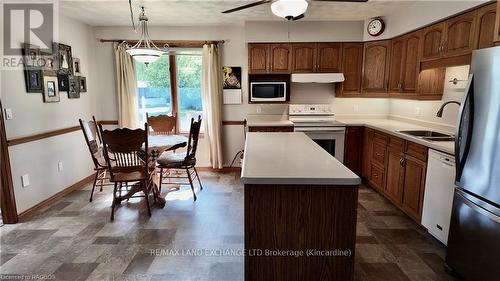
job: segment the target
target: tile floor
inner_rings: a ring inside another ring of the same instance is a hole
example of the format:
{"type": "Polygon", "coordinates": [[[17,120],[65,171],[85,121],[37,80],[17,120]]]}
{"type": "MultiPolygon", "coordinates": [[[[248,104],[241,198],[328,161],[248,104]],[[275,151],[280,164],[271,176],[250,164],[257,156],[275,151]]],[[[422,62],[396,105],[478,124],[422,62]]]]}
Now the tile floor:
{"type": "MultiPolygon", "coordinates": [[[[5,225],[0,228],[1,241],[0,248],[0,279],[5,280],[79,280],[166,280],[243,280],[243,257],[237,253],[243,248],[243,187],[240,183],[237,174],[222,174],[201,172],[204,190],[200,192],[197,202],[193,204],[190,187],[167,194],[167,206],[163,209],[153,208],[152,218],[147,217],[143,201],[136,199],[124,203],[117,209],[114,222],[109,221],[111,198],[109,187],[103,192],[95,194],[93,203],[88,202],[90,187],[71,193],[26,222],[15,225],[5,225]]],[[[444,271],[443,261],[445,249],[402,213],[371,189],[362,186],[359,197],[355,279],[359,281],[381,280],[385,281],[400,280],[424,281],[429,280],[455,280],[444,271]]]]}

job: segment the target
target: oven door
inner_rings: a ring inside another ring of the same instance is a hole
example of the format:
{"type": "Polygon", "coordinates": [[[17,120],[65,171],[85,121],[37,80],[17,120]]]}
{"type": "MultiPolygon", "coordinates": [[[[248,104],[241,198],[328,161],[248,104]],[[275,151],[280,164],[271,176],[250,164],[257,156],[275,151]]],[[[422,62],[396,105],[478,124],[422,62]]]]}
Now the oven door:
{"type": "Polygon", "coordinates": [[[282,102],[286,101],[286,82],[250,82],[251,98],[251,102],[282,102]]]}
{"type": "Polygon", "coordinates": [[[333,156],[338,160],[343,163],[344,157],[344,145],[345,131],[345,127],[295,127],[295,132],[303,132],[325,150],[333,156]]]}

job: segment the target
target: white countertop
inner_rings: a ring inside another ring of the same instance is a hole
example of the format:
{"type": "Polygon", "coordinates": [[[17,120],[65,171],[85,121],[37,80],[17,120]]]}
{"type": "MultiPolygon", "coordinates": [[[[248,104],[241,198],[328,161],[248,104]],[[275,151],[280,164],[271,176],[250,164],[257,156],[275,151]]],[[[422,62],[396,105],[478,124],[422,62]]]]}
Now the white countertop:
{"type": "Polygon", "coordinates": [[[361,183],[360,178],[303,133],[298,132],[290,133],[278,132],[280,133],[247,133],[245,147],[245,151],[241,177],[244,184],[280,184],[291,185],[295,184],[314,185],[357,185],[361,183]]]}
{"type": "Polygon", "coordinates": [[[337,117],[336,120],[349,126],[364,126],[410,141],[420,144],[429,148],[453,155],[454,153],[454,141],[442,141],[444,142],[429,141],[398,132],[401,130],[432,130],[440,132],[449,133],[453,134],[453,132],[439,130],[428,127],[391,119],[368,119],[346,118],[337,117]]]}
{"type": "Polygon", "coordinates": [[[292,122],[288,120],[288,115],[248,115],[246,119],[247,121],[247,126],[252,127],[279,126],[293,126],[292,122]]]}

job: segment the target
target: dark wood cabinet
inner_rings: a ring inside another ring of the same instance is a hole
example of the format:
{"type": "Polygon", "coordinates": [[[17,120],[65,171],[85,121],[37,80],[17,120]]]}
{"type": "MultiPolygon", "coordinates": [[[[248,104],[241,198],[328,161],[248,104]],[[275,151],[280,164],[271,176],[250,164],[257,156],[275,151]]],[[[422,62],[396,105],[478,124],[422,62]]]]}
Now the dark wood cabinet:
{"type": "Polygon", "coordinates": [[[329,73],[335,73],[340,72],[341,67],[342,51],[342,47],[341,43],[317,43],[317,65],[316,72],[329,73]]]}
{"type": "Polygon", "coordinates": [[[381,41],[365,43],[364,48],[364,60],[363,67],[362,88],[362,92],[368,94],[372,93],[381,94],[387,93],[387,82],[389,74],[390,50],[390,41],[386,40],[387,41],[381,41]]]}
{"type": "Polygon", "coordinates": [[[477,10],[477,18],[475,34],[476,38],[476,43],[475,48],[478,49],[493,47],[494,46],[495,32],[496,15],[497,3],[492,3],[477,10]]]}
{"type": "Polygon", "coordinates": [[[408,155],[406,155],[403,163],[404,167],[404,183],[402,201],[401,206],[404,212],[414,219],[415,221],[420,222],[421,220],[421,216],[423,203],[423,199],[425,184],[426,170],[427,164],[426,162],[408,155]]]}
{"type": "Polygon", "coordinates": [[[344,159],[344,165],[346,166],[357,175],[361,175],[362,166],[363,146],[363,127],[356,127],[347,127],[345,136],[344,159]]]}
{"type": "Polygon", "coordinates": [[[437,59],[441,58],[443,53],[443,45],[445,34],[445,26],[444,22],[441,22],[428,27],[424,28],[422,32],[422,38],[423,44],[422,42],[421,60],[423,61],[437,59]]]}
{"type": "Polygon", "coordinates": [[[404,58],[406,46],[405,37],[399,37],[392,40],[391,47],[391,60],[390,64],[389,85],[389,92],[401,92],[403,88],[403,74],[405,71],[404,58]]]}
{"type": "Polygon", "coordinates": [[[293,60],[292,72],[296,73],[310,73],[315,71],[316,67],[316,43],[298,43],[296,44],[292,44],[293,60]]]}
{"type": "Polygon", "coordinates": [[[420,60],[419,52],[421,44],[421,31],[417,31],[404,36],[405,46],[404,54],[403,59],[403,71],[401,75],[402,79],[402,92],[407,93],[414,93],[417,91],[418,85],[419,66],[420,60]]]}
{"type": "Polygon", "coordinates": [[[445,68],[436,68],[424,70],[419,73],[418,80],[418,85],[417,94],[419,99],[424,100],[440,100],[442,97],[444,91],[444,87],[446,70],[445,68]]]}
{"type": "Polygon", "coordinates": [[[476,10],[472,11],[450,19],[445,22],[445,31],[446,29],[444,44],[444,57],[451,57],[463,55],[471,54],[474,47],[474,36],[476,20],[476,10]]]}
{"type": "Polygon", "coordinates": [[[269,69],[269,44],[249,44],[248,47],[249,70],[249,74],[264,74],[268,73],[269,69]]]}
{"type": "Polygon", "coordinates": [[[291,73],[291,64],[292,60],[291,55],[291,48],[289,44],[270,44],[269,50],[270,52],[270,73],[291,73]]]}
{"type": "Polygon", "coordinates": [[[345,80],[341,83],[336,83],[336,92],[337,96],[359,96],[361,92],[362,69],[363,65],[363,55],[364,47],[363,43],[342,43],[342,60],[341,71],[344,75],[345,80]]]}
{"type": "Polygon", "coordinates": [[[366,179],[369,179],[370,175],[371,164],[371,160],[373,136],[373,130],[369,128],[364,128],[363,137],[363,148],[362,173],[362,177],[366,179]]]}
{"type": "Polygon", "coordinates": [[[495,26],[495,30],[494,34],[495,34],[494,38],[494,42],[496,42],[496,45],[500,45],[500,1],[497,1],[496,21],[495,26]]]}
{"type": "Polygon", "coordinates": [[[401,149],[390,147],[389,146],[387,156],[386,177],[385,194],[395,205],[399,206],[401,203],[403,188],[405,172],[403,167],[404,153],[401,149]]]}

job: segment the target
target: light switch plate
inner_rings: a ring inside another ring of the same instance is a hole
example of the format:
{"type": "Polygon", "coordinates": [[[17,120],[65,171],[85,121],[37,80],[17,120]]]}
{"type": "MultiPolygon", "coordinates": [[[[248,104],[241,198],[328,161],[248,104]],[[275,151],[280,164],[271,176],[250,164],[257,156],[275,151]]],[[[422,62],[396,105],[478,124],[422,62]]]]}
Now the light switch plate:
{"type": "Polygon", "coordinates": [[[26,175],[22,175],[21,179],[22,183],[22,187],[26,187],[30,185],[29,174],[24,174],[26,175]]]}
{"type": "Polygon", "coordinates": [[[13,115],[12,110],[11,108],[5,108],[5,116],[6,120],[11,120],[13,119],[13,115]]]}
{"type": "Polygon", "coordinates": [[[61,172],[63,171],[63,163],[62,162],[58,162],[58,171],[61,172]]]}

